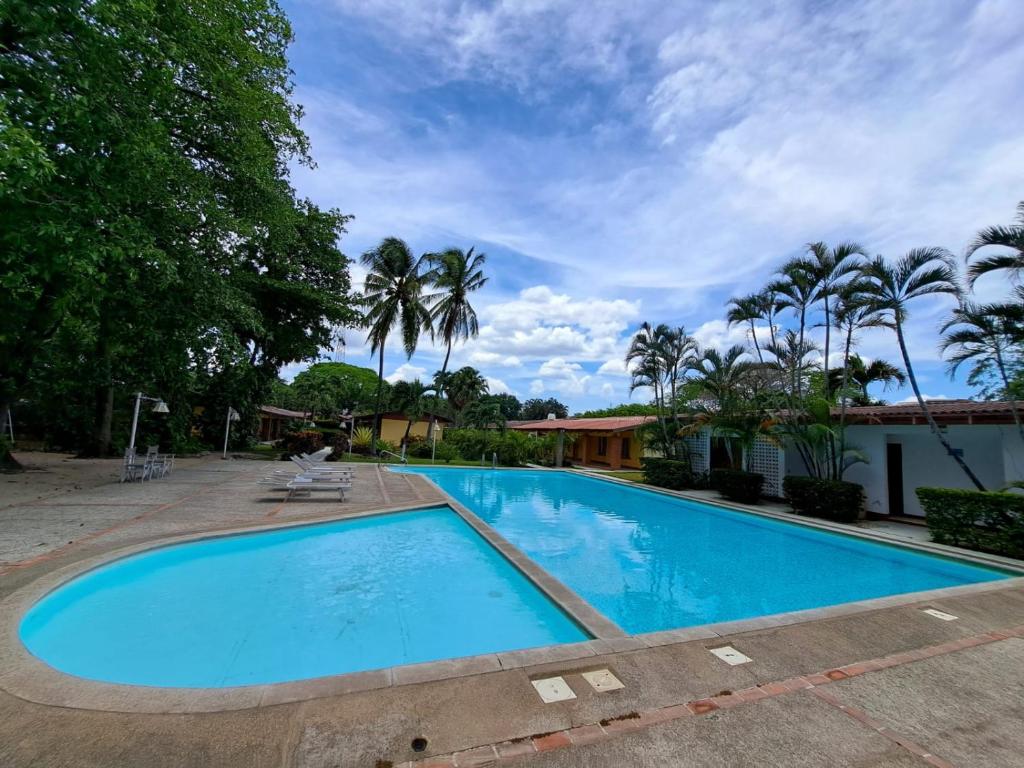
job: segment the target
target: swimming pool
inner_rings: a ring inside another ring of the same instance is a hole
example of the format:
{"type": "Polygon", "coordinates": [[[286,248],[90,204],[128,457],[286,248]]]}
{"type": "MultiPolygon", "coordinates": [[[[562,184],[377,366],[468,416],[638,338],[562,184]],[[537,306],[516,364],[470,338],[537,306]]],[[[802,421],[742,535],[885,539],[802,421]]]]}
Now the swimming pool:
{"type": "Polygon", "coordinates": [[[670,496],[568,472],[439,468],[403,469],[424,474],[625,631],[639,633],[768,615],[898,594],[1006,578],[1008,574],[957,561],[670,496]]]}
{"type": "Polygon", "coordinates": [[[18,629],[23,643],[36,656],[62,672],[100,681],[164,687],[229,687],[297,680],[420,662],[590,639],[585,633],[452,509],[445,507],[221,537],[154,549],[92,570],[50,593],[29,610],[18,629]]]}

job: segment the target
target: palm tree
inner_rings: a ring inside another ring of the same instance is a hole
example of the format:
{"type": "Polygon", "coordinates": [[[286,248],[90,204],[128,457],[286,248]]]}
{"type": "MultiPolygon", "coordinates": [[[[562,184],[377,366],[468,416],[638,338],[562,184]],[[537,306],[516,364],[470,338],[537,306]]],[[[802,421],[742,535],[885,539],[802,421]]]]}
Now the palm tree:
{"type": "Polygon", "coordinates": [[[749,360],[747,351],[742,345],[734,345],[723,354],[713,348],[705,350],[692,369],[697,375],[694,383],[710,402],[698,406],[698,416],[686,431],[691,432],[708,425],[713,435],[725,439],[724,445],[732,466],[737,464],[733,452],[733,442],[738,443],[741,451],[739,465],[744,469],[748,469],[750,449],[759,437],[768,433],[768,423],[759,411],[748,406],[747,395],[751,376],[758,365],[749,360]]]}
{"type": "Polygon", "coordinates": [[[866,264],[862,272],[866,288],[876,308],[884,315],[887,325],[895,331],[907,376],[918,403],[935,437],[978,489],[984,491],[984,486],[959,453],[955,452],[939,428],[921,393],[911,363],[904,333],[908,302],[922,297],[943,294],[961,297],[961,291],[952,257],[945,249],[933,247],[913,249],[892,265],[879,255],[866,264]]]}
{"type": "MultiPolygon", "coordinates": [[[[858,354],[852,354],[848,359],[846,367],[841,370],[831,370],[830,375],[830,392],[846,392],[849,380],[854,383],[860,391],[856,401],[863,405],[869,405],[873,402],[867,388],[872,384],[881,383],[885,392],[893,385],[904,385],[908,379],[902,370],[893,364],[883,359],[876,359],[867,365],[858,354]]],[[[840,402],[846,402],[844,397],[840,402]]]]}
{"type": "Polygon", "coordinates": [[[795,391],[801,391],[803,383],[817,367],[816,361],[807,359],[809,355],[818,351],[819,347],[812,341],[808,339],[801,339],[797,333],[791,329],[787,329],[780,340],[769,345],[766,350],[776,359],[767,366],[776,369],[784,379],[787,375],[791,382],[796,382],[795,391]]]}
{"type": "Polygon", "coordinates": [[[761,294],[754,294],[731,298],[728,303],[729,309],[727,315],[729,327],[743,323],[748,323],[752,340],[757,354],[759,362],[763,363],[763,355],[756,335],[756,321],[763,319],[763,306],[761,294]]]}
{"type": "MultiPolygon", "coordinates": [[[[809,263],[801,259],[794,259],[785,264],[780,271],[780,277],[770,283],[766,289],[776,294],[776,306],[780,309],[790,308],[799,320],[797,336],[800,348],[804,347],[808,311],[817,300],[819,285],[809,263]]],[[[795,379],[791,383],[792,390],[798,395],[802,392],[802,382],[795,379]]]]}
{"type": "Polygon", "coordinates": [[[805,261],[812,280],[818,287],[814,299],[823,303],[825,336],[824,343],[824,378],[826,387],[828,382],[831,327],[831,302],[851,275],[859,270],[866,254],[861,246],[852,242],[843,243],[831,248],[821,241],[808,244],[809,257],[805,261]]]}
{"type": "Polygon", "coordinates": [[[667,326],[661,325],[655,328],[645,321],[636,332],[631,341],[625,357],[626,364],[632,364],[630,394],[640,387],[649,387],[653,390],[658,422],[661,428],[664,450],[668,456],[671,452],[672,442],[669,437],[664,411],[665,406],[664,389],[667,376],[661,347],[667,326]]]}
{"type": "Polygon", "coordinates": [[[417,379],[413,381],[398,381],[392,386],[391,395],[391,407],[403,414],[407,420],[407,426],[402,441],[402,445],[408,445],[412,425],[423,417],[426,411],[426,396],[435,390],[417,379]]]}
{"type": "MultiPolygon", "coordinates": [[[[455,247],[427,256],[430,265],[432,282],[438,291],[436,304],[431,308],[431,317],[435,330],[447,347],[442,367],[440,382],[444,380],[454,342],[477,336],[479,331],[477,315],[469,300],[470,294],[484,286],[488,280],[482,270],[487,257],[485,253],[475,253],[472,246],[467,253],[455,247]]],[[[435,417],[432,413],[429,428],[433,428],[435,417]]],[[[443,397],[443,390],[439,390],[438,395],[443,397]]]]}
{"type": "Polygon", "coordinates": [[[423,257],[416,258],[406,243],[399,238],[387,237],[378,246],[362,254],[360,261],[368,270],[364,283],[362,302],[366,309],[364,319],[371,345],[371,354],[379,352],[378,383],[375,404],[371,453],[376,454],[376,443],[379,438],[385,348],[387,338],[396,325],[400,329],[403,346],[408,358],[414,353],[421,332],[432,332],[431,319],[422,294],[424,284],[423,257]]]}
{"type": "Polygon", "coordinates": [[[489,388],[486,380],[479,371],[472,367],[466,366],[454,372],[443,374],[439,371],[435,377],[435,386],[439,391],[443,389],[447,394],[448,400],[455,416],[461,421],[461,415],[469,404],[479,399],[487,393],[489,388]]]}
{"type": "Polygon", "coordinates": [[[966,258],[970,259],[979,249],[990,246],[996,246],[1010,249],[1011,253],[992,256],[981,259],[969,265],[968,274],[971,287],[979,277],[990,272],[1002,270],[1009,270],[1013,279],[1018,281],[1024,266],[1024,200],[1017,207],[1017,222],[1007,226],[993,226],[980,231],[966,250],[966,258]]]}
{"type": "MultiPolygon", "coordinates": [[[[995,367],[1011,405],[1011,409],[1020,435],[1024,440],[1024,427],[1013,396],[1007,369],[1007,356],[1014,354],[1016,346],[1013,341],[1013,333],[1008,331],[1007,308],[995,305],[979,306],[965,301],[952,314],[940,331],[945,334],[940,347],[943,353],[952,352],[949,358],[949,370],[952,377],[963,362],[974,361],[974,372],[980,372],[991,366],[995,367]]],[[[1017,315],[1022,311],[1017,307],[1017,315]]]]}
{"type": "Polygon", "coordinates": [[[674,429],[678,423],[679,414],[678,401],[678,385],[687,370],[691,369],[698,360],[699,349],[696,340],[687,334],[683,326],[672,328],[660,325],[657,330],[660,341],[658,351],[666,376],[674,429]]]}

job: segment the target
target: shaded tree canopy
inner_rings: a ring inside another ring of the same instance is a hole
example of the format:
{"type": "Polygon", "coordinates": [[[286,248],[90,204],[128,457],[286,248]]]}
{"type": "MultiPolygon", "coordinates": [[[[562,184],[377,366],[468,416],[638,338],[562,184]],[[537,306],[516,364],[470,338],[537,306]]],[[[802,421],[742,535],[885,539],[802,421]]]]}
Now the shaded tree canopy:
{"type": "Polygon", "coordinates": [[[526,401],[523,405],[521,416],[523,420],[541,420],[546,419],[549,413],[554,413],[557,418],[568,418],[568,408],[563,404],[554,398],[542,399],[534,398],[526,401]]]}
{"type": "Polygon", "coordinates": [[[160,4],[91,0],[52,2],[10,0],[0,23],[0,280],[0,414],[13,400],[54,401],[76,413],[61,426],[67,446],[105,452],[111,447],[113,426],[121,431],[135,389],[164,397],[172,407],[170,419],[160,422],[156,437],[177,442],[187,439],[193,405],[204,405],[212,424],[221,421],[229,403],[249,419],[283,363],[313,358],[328,343],[330,325],[354,321],[347,262],[336,243],[349,217],[297,197],[288,180],[289,163],[311,164],[307,138],[301,131],[285,52],[292,35],[287,19],[272,0],[172,0],[160,4]]]}

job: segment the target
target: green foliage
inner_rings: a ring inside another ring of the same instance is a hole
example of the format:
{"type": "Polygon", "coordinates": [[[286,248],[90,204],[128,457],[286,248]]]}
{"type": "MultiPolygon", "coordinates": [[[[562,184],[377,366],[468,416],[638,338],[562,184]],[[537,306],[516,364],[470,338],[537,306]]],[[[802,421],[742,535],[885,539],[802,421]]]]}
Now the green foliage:
{"type": "Polygon", "coordinates": [[[575,415],[578,418],[591,418],[612,417],[657,415],[658,411],[657,407],[651,404],[629,403],[626,403],[602,409],[589,410],[575,415]]]}
{"type": "Polygon", "coordinates": [[[846,523],[857,522],[863,503],[863,488],[859,484],[843,481],[810,477],[788,476],[783,481],[784,494],[797,514],[826,519],[846,523]]]}
{"type": "Polygon", "coordinates": [[[279,445],[286,455],[297,455],[303,453],[309,454],[317,451],[324,447],[324,437],[321,432],[313,430],[304,430],[285,435],[279,443],[279,445]]]}
{"type": "MultiPolygon", "coordinates": [[[[433,455],[436,460],[448,463],[454,460],[461,458],[456,446],[446,441],[441,441],[436,444],[436,450],[433,455]]],[[[432,454],[428,450],[422,457],[429,458],[432,454]]]]}
{"type": "Polygon", "coordinates": [[[699,488],[703,487],[705,483],[703,479],[694,474],[688,462],[654,457],[642,457],[641,464],[643,469],[644,481],[649,484],[673,490],[681,490],[699,488]]]}
{"type": "MultiPolygon", "coordinates": [[[[311,411],[320,417],[335,417],[343,410],[355,411],[364,410],[372,406],[378,382],[377,374],[371,369],[338,362],[320,362],[297,374],[291,385],[287,385],[287,405],[280,406],[302,411],[311,411]]],[[[391,387],[385,381],[383,389],[385,396],[389,395],[391,387]]]]}
{"type": "Polygon", "coordinates": [[[368,453],[373,443],[373,430],[368,427],[358,427],[352,432],[351,447],[352,453],[368,453]]]}
{"type": "Polygon", "coordinates": [[[715,469],[710,472],[709,482],[710,487],[720,493],[724,498],[741,503],[754,504],[758,502],[763,484],[763,474],[731,469],[715,469]]]}
{"type": "Polygon", "coordinates": [[[933,540],[939,543],[996,553],[1011,557],[1024,558],[1024,495],[1010,493],[922,487],[915,491],[926,513],[926,521],[933,540]]]}
{"type": "Polygon", "coordinates": [[[117,440],[136,389],[165,398],[171,409],[170,417],[144,425],[166,446],[189,436],[193,404],[207,407],[198,424],[207,442],[214,442],[228,404],[242,412],[244,427],[255,425],[255,411],[282,363],[313,358],[329,339],[330,325],[354,321],[346,259],[336,247],[348,217],[298,198],[287,179],[291,163],[309,163],[308,142],[299,127],[286,53],[292,30],[273,0],[226,0],[216,3],[128,3],[106,0],[41,3],[13,0],[5,4],[0,59],[0,207],[0,302],[0,413],[14,399],[43,403],[59,392],[70,411],[69,428],[48,420],[43,429],[60,429],[65,446],[106,453],[117,440]]]}
{"type": "Polygon", "coordinates": [[[518,398],[511,394],[507,393],[502,393],[498,394],[490,394],[482,397],[480,402],[497,405],[505,421],[521,419],[522,405],[518,398]]]}
{"type": "Polygon", "coordinates": [[[554,413],[557,418],[568,418],[568,410],[566,406],[554,398],[541,399],[535,398],[526,401],[522,407],[521,418],[528,421],[541,420],[546,419],[549,413],[554,413]]]}
{"type": "Polygon", "coordinates": [[[504,466],[520,466],[527,462],[536,460],[542,448],[541,438],[536,438],[526,433],[514,430],[503,432],[493,430],[471,429],[450,429],[445,432],[443,443],[452,445],[461,457],[470,461],[476,460],[483,456],[485,463],[490,463],[492,454],[497,453],[498,463],[504,466]]]}

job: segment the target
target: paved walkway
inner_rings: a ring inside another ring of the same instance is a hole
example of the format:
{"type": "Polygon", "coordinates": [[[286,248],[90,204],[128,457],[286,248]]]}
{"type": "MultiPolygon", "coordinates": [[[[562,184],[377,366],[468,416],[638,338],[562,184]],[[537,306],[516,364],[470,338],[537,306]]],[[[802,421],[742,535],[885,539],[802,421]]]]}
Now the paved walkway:
{"type": "MultiPolygon", "coordinates": [[[[519,667],[449,679],[218,713],[141,714],[40,705],[0,691],[0,766],[281,766],[385,768],[416,760],[448,766],[503,764],[533,766],[938,766],[1021,767],[1024,750],[1024,588],[1010,588],[704,640],[643,647],[571,661],[519,667]],[[560,674],[577,694],[575,700],[543,705],[531,684],[534,679],[560,674]],[[598,694],[580,674],[606,667],[624,683],[623,689],[598,694]],[[708,651],[727,642],[753,660],[731,667],[708,651]],[[923,612],[935,607],[959,618],[946,622],[923,612]],[[422,752],[412,750],[416,739],[426,740],[422,752]]],[[[352,500],[344,505],[321,498],[282,504],[281,494],[263,493],[254,480],[279,464],[208,459],[182,463],[172,477],[144,485],[120,486],[108,479],[37,498],[0,496],[0,598],[55,568],[128,545],[181,533],[260,525],[276,519],[316,519],[385,506],[441,500],[425,481],[359,466],[352,500]]]]}

